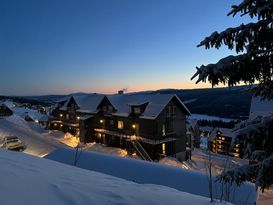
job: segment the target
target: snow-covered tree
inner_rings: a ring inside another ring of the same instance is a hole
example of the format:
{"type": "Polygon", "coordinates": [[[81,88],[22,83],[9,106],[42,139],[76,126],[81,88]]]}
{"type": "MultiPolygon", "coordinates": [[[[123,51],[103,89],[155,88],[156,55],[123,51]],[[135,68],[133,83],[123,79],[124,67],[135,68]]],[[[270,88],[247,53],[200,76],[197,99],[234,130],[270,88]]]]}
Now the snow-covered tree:
{"type": "MultiPolygon", "coordinates": [[[[235,56],[231,55],[221,59],[216,64],[201,65],[197,70],[192,79],[198,77],[196,83],[209,81],[213,86],[222,83],[231,86],[236,85],[242,82],[249,84],[258,83],[253,89],[254,94],[269,99],[273,99],[273,0],[243,0],[239,5],[233,5],[229,15],[234,16],[238,14],[242,16],[247,15],[254,21],[247,24],[243,24],[234,28],[229,28],[222,32],[213,32],[210,36],[205,38],[198,46],[205,46],[206,49],[214,48],[218,48],[222,46],[227,46],[228,48],[237,52],[235,56]]],[[[245,144],[248,155],[254,157],[258,162],[252,165],[247,165],[227,171],[220,175],[219,179],[227,183],[236,182],[238,185],[247,180],[255,181],[256,185],[263,190],[273,184],[273,116],[257,119],[253,121],[249,121],[242,123],[238,129],[234,133],[236,140],[240,140],[245,144]]]]}

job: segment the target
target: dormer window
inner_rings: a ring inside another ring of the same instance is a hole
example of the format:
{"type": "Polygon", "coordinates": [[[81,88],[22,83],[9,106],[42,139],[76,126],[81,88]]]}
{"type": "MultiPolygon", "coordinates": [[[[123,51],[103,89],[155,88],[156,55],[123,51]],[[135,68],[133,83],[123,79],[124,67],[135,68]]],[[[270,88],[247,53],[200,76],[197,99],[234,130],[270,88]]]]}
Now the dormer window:
{"type": "Polygon", "coordinates": [[[108,110],[111,114],[113,112],[113,108],[110,104],[110,106],[108,106],[108,110]]]}
{"type": "Polygon", "coordinates": [[[105,113],[107,110],[107,106],[103,106],[102,109],[105,113]]]}
{"type": "Polygon", "coordinates": [[[176,107],[175,106],[171,106],[171,105],[167,107],[167,116],[171,117],[169,116],[171,116],[175,117],[176,115],[176,107]]]}
{"type": "Polygon", "coordinates": [[[141,108],[139,107],[134,107],[134,109],[133,110],[135,114],[140,114],[141,112],[141,108]]]}

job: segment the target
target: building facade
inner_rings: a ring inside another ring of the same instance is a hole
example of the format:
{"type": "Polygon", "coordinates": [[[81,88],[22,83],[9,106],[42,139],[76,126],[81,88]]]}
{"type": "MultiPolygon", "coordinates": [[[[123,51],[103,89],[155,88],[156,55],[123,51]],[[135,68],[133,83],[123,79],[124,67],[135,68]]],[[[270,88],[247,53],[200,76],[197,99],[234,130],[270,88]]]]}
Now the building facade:
{"type": "Polygon", "coordinates": [[[176,157],[180,160],[184,160],[186,155],[186,116],[191,114],[186,107],[176,95],[164,94],[137,93],[135,94],[120,94],[107,96],[95,94],[80,96],[71,96],[63,106],[54,111],[54,119],[52,119],[50,124],[51,128],[67,132],[79,137],[81,142],[95,142],[104,144],[108,146],[123,148],[132,153],[137,152],[144,160],[156,160],[168,156],[176,157]]]}

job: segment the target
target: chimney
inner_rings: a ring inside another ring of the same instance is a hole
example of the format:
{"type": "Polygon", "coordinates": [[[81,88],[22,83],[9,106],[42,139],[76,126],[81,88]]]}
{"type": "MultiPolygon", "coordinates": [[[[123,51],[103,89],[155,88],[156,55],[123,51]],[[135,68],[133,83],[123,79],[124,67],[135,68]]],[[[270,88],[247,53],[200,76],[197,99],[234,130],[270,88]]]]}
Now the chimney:
{"type": "Polygon", "coordinates": [[[118,94],[124,94],[124,90],[120,90],[119,89],[118,94]]]}

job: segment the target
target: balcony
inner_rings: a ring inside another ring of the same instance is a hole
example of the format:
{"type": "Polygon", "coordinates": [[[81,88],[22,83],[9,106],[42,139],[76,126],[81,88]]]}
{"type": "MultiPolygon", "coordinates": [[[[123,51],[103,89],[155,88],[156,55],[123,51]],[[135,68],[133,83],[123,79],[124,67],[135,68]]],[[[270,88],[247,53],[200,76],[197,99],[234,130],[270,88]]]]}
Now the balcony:
{"type": "Polygon", "coordinates": [[[98,128],[96,128],[95,131],[98,132],[105,134],[109,134],[110,135],[119,137],[128,139],[129,140],[137,140],[145,143],[154,145],[159,144],[165,143],[167,142],[174,141],[177,139],[174,137],[165,137],[149,136],[149,138],[142,136],[137,136],[132,134],[132,132],[127,132],[127,133],[123,131],[123,132],[118,131],[114,131],[98,128]]]}

